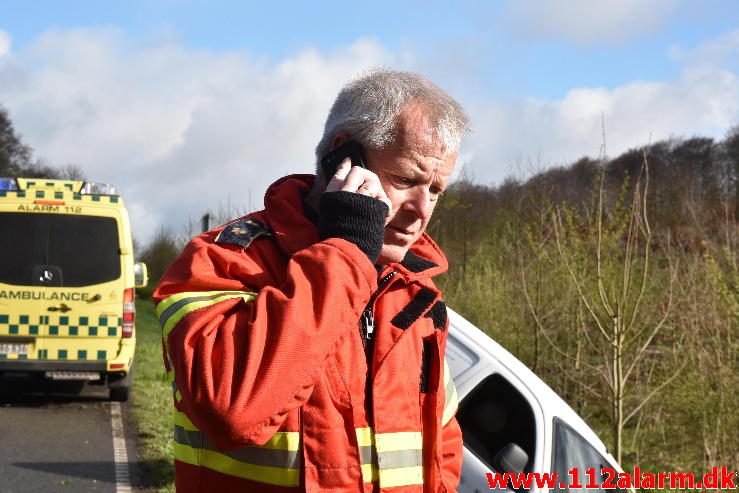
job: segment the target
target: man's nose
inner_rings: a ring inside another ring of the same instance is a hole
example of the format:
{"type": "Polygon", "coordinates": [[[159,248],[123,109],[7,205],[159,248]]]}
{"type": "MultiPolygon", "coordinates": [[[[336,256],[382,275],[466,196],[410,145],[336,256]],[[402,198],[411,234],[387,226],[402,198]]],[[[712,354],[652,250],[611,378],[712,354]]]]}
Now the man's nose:
{"type": "Polygon", "coordinates": [[[411,210],[417,214],[420,218],[425,219],[431,211],[431,195],[430,190],[426,187],[420,186],[422,187],[415,187],[408,192],[409,194],[406,201],[406,209],[411,210]]]}

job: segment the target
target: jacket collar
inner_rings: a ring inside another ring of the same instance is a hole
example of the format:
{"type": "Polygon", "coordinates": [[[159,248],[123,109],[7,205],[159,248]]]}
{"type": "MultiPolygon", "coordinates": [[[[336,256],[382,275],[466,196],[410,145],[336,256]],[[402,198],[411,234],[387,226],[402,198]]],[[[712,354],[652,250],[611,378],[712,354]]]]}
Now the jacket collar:
{"type": "MultiPolygon", "coordinates": [[[[265,195],[265,211],[268,224],[273,231],[278,245],[289,256],[319,241],[316,225],[309,219],[310,213],[306,213],[303,197],[311,188],[315,175],[295,175],[286,176],[278,180],[269,187],[265,195]]],[[[433,277],[446,271],[448,267],[446,257],[430,236],[424,233],[411,247],[403,260],[399,263],[390,264],[391,268],[408,280],[433,277]]]]}

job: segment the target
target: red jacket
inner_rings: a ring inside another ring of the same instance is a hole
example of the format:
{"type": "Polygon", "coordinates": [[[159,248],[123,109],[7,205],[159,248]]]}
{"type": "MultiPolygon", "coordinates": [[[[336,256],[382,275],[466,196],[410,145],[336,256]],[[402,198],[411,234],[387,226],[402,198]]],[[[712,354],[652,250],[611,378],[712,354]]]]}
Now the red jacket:
{"type": "Polygon", "coordinates": [[[175,455],[177,491],[385,491],[389,492],[456,491],[462,462],[462,434],[453,414],[456,409],[456,392],[443,359],[446,341],[446,308],[431,278],[447,269],[446,257],[426,234],[415,243],[402,263],[386,265],[380,273],[356,245],[337,237],[319,242],[315,224],[305,216],[302,198],[313,177],[296,175],[281,179],[270,187],[265,198],[265,209],[193,239],[163,277],[153,295],[163,332],[165,364],[175,393],[175,455]],[[370,374],[359,322],[370,302],[375,335],[370,374]]]}

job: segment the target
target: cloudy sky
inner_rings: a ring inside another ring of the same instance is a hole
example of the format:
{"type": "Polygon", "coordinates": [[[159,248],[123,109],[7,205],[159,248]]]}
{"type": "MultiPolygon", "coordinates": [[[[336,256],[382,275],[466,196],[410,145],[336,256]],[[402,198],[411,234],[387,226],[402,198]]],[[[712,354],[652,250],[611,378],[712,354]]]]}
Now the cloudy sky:
{"type": "Polygon", "coordinates": [[[639,0],[482,1],[266,2],[178,0],[102,1],[1,1],[0,6],[0,99],[23,139],[46,164],[80,166],[90,179],[115,183],[129,206],[136,239],[145,244],[162,225],[175,232],[207,210],[231,209],[245,212],[261,206],[264,188],[276,178],[290,172],[310,172],[325,116],[343,81],[375,65],[422,72],[461,101],[472,118],[473,132],[463,146],[459,161],[477,182],[496,185],[509,175],[521,178],[548,166],[568,163],[584,155],[598,156],[604,120],[608,155],[672,136],[702,135],[721,139],[732,125],[739,124],[739,1],[639,0]]]}

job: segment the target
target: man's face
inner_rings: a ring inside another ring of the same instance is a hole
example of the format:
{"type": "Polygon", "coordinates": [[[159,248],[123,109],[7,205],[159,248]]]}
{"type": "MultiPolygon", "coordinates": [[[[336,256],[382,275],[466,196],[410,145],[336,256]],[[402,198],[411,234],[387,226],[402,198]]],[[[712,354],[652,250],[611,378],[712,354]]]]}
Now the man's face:
{"type": "Polygon", "coordinates": [[[441,140],[436,137],[422,108],[415,106],[409,106],[401,112],[398,118],[398,134],[394,145],[386,149],[379,150],[365,149],[365,155],[368,168],[379,176],[384,190],[392,204],[389,221],[385,228],[383,245],[378,263],[400,262],[412,244],[421,236],[427,226],[440,195],[445,189],[456,162],[457,153],[448,151],[441,140]]]}

